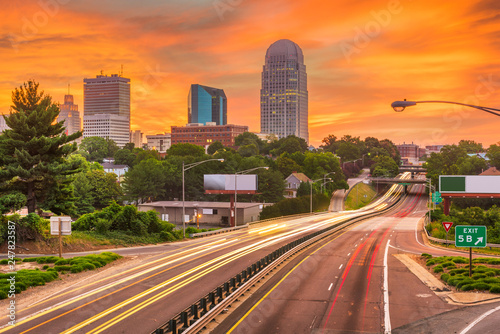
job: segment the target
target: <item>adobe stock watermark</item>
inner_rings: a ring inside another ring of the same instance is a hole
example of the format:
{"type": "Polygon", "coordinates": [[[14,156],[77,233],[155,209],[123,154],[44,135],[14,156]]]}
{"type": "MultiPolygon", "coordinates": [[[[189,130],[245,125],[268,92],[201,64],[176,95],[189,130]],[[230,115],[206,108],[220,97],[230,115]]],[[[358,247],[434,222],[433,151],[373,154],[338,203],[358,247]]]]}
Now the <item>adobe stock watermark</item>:
{"type": "Polygon", "coordinates": [[[9,300],[9,303],[7,307],[7,312],[8,324],[12,326],[16,325],[16,274],[17,276],[16,267],[15,253],[16,243],[16,229],[15,222],[8,221],[8,234],[7,238],[8,258],[9,271],[7,274],[8,291],[7,296],[9,300]]]}
{"type": "MultiPolygon", "coordinates": [[[[462,127],[464,120],[470,117],[472,113],[484,113],[484,111],[471,108],[472,107],[454,105],[453,107],[443,113],[443,121],[447,124],[444,128],[433,131],[432,136],[432,140],[434,144],[439,144],[447,141],[451,129],[455,131],[462,127]]],[[[497,95],[500,88],[500,81],[495,80],[492,73],[486,76],[482,75],[478,76],[478,83],[475,88],[473,93],[460,102],[461,103],[470,105],[481,106],[482,101],[486,100],[492,96],[497,95]]]]}
{"type": "Polygon", "coordinates": [[[8,38],[14,50],[17,52],[19,51],[19,45],[27,42],[38,34],[40,30],[48,24],[51,18],[52,18],[59,13],[61,5],[65,5],[72,0],[40,0],[36,2],[41,9],[37,11],[30,17],[23,16],[21,20],[21,34],[9,33],[8,38]]]}
{"type": "Polygon", "coordinates": [[[373,19],[369,21],[363,26],[356,26],[354,29],[355,34],[351,41],[342,41],[339,46],[348,63],[350,63],[353,56],[360,53],[364,48],[368,47],[372,40],[378,37],[382,32],[383,28],[385,28],[391,23],[393,15],[400,14],[403,10],[403,6],[399,0],[389,0],[386,8],[378,11],[371,11],[370,14],[373,19]]]}
{"type": "Polygon", "coordinates": [[[225,19],[224,15],[228,12],[232,12],[239,6],[240,6],[243,1],[244,0],[216,0],[213,2],[213,6],[216,12],[219,17],[220,21],[224,21],[225,19]]]}
{"type": "Polygon", "coordinates": [[[160,65],[156,63],[155,68],[153,68],[147,64],[146,69],[146,75],[142,79],[140,83],[135,90],[134,94],[134,98],[142,99],[150,95],[152,90],[158,87],[164,80],[165,73],[164,75],[160,69],[160,65]]]}

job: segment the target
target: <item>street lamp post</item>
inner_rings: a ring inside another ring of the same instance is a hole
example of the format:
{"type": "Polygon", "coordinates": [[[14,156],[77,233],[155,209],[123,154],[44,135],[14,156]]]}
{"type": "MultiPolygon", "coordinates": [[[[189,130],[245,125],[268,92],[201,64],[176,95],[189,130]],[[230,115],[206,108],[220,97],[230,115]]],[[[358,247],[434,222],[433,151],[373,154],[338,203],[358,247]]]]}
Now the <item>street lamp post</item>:
{"type": "Polygon", "coordinates": [[[467,104],[457,102],[445,101],[432,100],[428,101],[406,101],[406,99],[402,101],[396,101],[391,104],[391,107],[397,112],[401,112],[407,107],[416,105],[418,103],[438,103],[453,104],[458,105],[465,106],[477,109],[493,114],[497,116],[500,116],[500,109],[498,109],[467,104]]]}
{"type": "Polygon", "coordinates": [[[183,232],[183,238],[185,238],[185,221],[186,223],[185,214],[185,171],[204,163],[211,161],[217,161],[224,162],[224,159],[210,159],[202,161],[185,165],[184,160],[182,163],[182,212],[183,232]]]}
{"type": "MultiPolygon", "coordinates": [[[[325,179],[321,178],[320,179],[314,180],[313,179],[311,183],[310,181],[310,212],[312,215],[312,190],[313,184],[319,181],[323,181],[325,179]]],[[[330,181],[323,182],[322,185],[329,182],[333,182],[334,181],[330,178],[327,179],[330,181]]]]}
{"type": "Polygon", "coordinates": [[[321,188],[321,192],[323,192],[323,188],[322,190],[324,184],[326,183],[326,176],[331,174],[335,174],[335,172],[332,172],[324,174],[323,179],[324,182],[322,183],[321,188]]]}
{"type": "Polygon", "coordinates": [[[259,169],[264,169],[268,170],[270,168],[268,167],[255,167],[257,168],[253,168],[238,172],[235,172],[235,185],[234,204],[234,225],[237,226],[237,219],[236,221],[237,215],[237,175],[241,175],[246,174],[252,171],[259,169]]]}

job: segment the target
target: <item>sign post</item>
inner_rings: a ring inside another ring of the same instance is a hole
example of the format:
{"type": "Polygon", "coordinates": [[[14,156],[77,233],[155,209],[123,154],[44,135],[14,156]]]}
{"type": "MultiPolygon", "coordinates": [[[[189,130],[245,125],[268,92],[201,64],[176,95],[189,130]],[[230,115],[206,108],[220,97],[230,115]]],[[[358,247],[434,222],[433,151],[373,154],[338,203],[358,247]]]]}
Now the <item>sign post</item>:
{"type": "Polygon", "coordinates": [[[453,224],[453,222],[442,222],[442,224],[446,232],[446,244],[448,247],[448,233],[453,224]]]}
{"type": "Polygon", "coordinates": [[[50,217],[51,231],[51,235],[58,235],[59,239],[59,257],[62,258],[62,235],[71,235],[71,217],[67,216],[62,216],[58,217],[54,216],[50,217]]]}
{"type": "Polygon", "coordinates": [[[469,247],[469,276],[472,276],[472,247],[486,247],[487,235],[487,230],[486,226],[474,226],[460,225],[455,228],[455,243],[456,247],[469,247]]]}

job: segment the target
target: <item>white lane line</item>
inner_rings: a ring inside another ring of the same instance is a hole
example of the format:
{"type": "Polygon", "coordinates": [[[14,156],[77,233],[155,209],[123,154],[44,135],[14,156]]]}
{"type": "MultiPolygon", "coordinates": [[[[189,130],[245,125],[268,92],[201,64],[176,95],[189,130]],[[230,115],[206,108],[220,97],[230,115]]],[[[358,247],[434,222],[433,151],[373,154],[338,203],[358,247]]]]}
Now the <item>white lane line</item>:
{"type": "Polygon", "coordinates": [[[468,332],[471,329],[478,323],[491,314],[499,310],[500,310],[500,306],[499,306],[494,309],[490,310],[486,312],[480,316],[475,320],[461,332],[460,333],[460,334],[464,334],[468,332]]]}
{"type": "Polygon", "coordinates": [[[386,246],[384,258],[384,281],[383,285],[384,291],[384,329],[385,327],[384,333],[391,333],[391,326],[389,310],[389,304],[388,283],[388,264],[387,266],[388,258],[388,252],[390,241],[390,239],[389,239],[386,246]]]}
{"type": "Polygon", "coordinates": [[[343,264],[341,264],[339,268],[339,271],[343,266],[343,264]]]}
{"type": "Polygon", "coordinates": [[[330,291],[333,285],[333,283],[331,283],[328,289],[328,291],[330,291]]]}
{"type": "Polygon", "coordinates": [[[347,256],[350,256],[351,254],[352,253],[348,253],[347,256]]]}

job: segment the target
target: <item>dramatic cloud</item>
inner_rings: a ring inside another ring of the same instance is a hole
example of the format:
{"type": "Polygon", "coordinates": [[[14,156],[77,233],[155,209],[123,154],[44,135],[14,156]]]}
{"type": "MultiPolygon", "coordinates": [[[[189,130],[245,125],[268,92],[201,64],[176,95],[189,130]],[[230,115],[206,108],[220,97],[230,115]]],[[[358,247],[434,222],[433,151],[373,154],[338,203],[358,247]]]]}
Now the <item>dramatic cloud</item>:
{"type": "Polygon", "coordinates": [[[187,121],[187,94],[191,84],[198,83],[224,89],[228,97],[229,123],[250,125],[250,131],[260,131],[260,88],[262,67],[266,50],[276,39],[287,38],[299,44],[304,52],[308,77],[310,142],[317,147],[328,134],[388,138],[398,143],[407,142],[444,144],[466,139],[480,140],[486,146],[499,141],[497,117],[472,109],[459,109],[444,105],[419,105],[397,114],[389,107],[392,101],[405,98],[412,100],[447,100],[500,108],[500,4],[495,0],[440,2],[425,0],[306,1],[160,0],[119,0],[112,1],[29,0],[3,3],[0,27],[0,75],[0,113],[8,113],[12,89],[31,78],[40,81],[42,88],[61,102],[69,84],[79,108],[83,112],[83,78],[93,77],[102,71],[106,74],[119,73],[123,64],[124,76],[131,78],[132,129],[139,129],[147,134],[169,132],[172,125],[184,125],[187,121]]]}

